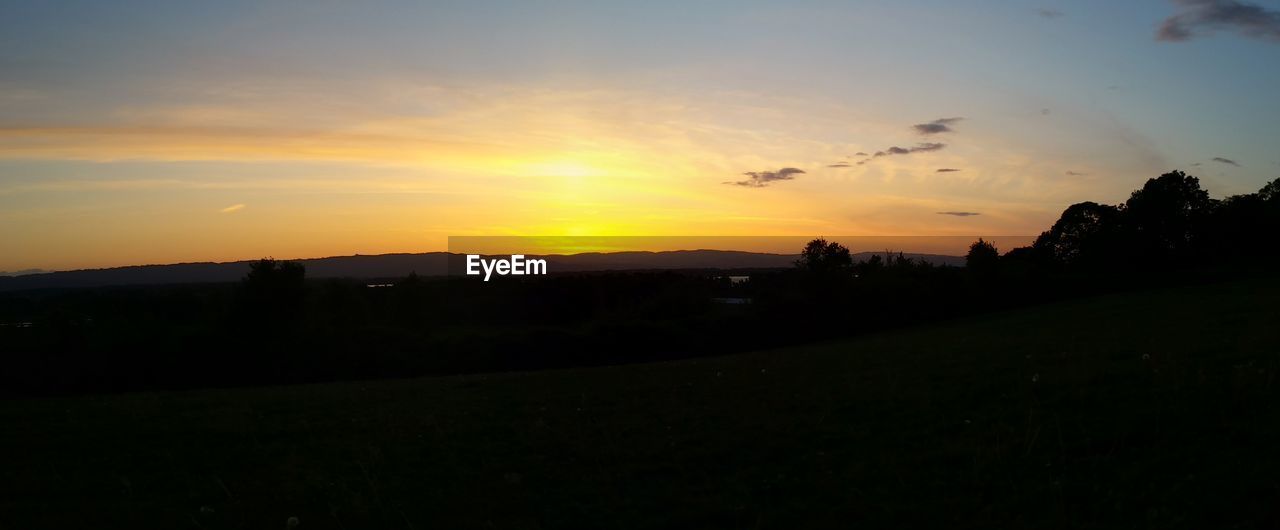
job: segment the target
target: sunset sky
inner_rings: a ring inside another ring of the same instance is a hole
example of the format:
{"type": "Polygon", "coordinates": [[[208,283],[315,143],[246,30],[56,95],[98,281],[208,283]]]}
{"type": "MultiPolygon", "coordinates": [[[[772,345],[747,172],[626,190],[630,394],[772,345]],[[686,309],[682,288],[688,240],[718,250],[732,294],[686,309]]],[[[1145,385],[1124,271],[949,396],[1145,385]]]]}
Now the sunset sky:
{"type": "Polygon", "coordinates": [[[0,270],[85,268],[134,264],[443,250],[450,235],[1032,235],[1046,229],[1067,205],[1084,200],[1118,203],[1146,179],[1176,168],[1195,174],[1215,197],[1253,191],[1280,174],[1280,5],[1208,0],[1096,1],[1029,3],[1007,1],[775,2],[667,2],[296,2],[7,2],[0,9],[0,270]]]}

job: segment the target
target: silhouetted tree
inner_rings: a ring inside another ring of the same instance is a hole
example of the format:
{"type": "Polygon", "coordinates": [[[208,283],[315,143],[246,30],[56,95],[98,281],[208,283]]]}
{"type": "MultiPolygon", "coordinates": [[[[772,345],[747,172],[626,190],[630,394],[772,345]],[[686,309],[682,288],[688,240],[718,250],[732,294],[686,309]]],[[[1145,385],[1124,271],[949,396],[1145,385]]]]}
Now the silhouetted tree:
{"type": "Polygon", "coordinates": [[[1276,178],[1262,187],[1257,194],[1259,198],[1266,202],[1273,202],[1280,201],[1280,178],[1276,178]]]}
{"type": "Polygon", "coordinates": [[[915,266],[914,259],[910,258],[906,258],[902,252],[898,252],[896,255],[888,250],[885,251],[886,261],[886,265],[891,268],[902,270],[912,269],[915,266]]]}
{"type": "Polygon", "coordinates": [[[1100,204],[1093,202],[1081,202],[1068,207],[1053,226],[1036,239],[1032,247],[1035,251],[1034,257],[1046,259],[1059,264],[1070,265],[1099,262],[1109,258],[1113,259],[1118,256],[1107,256],[1119,246],[1119,222],[1121,210],[1114,206],[1100,204]]]}
{"type": "Polygon", "coordinates": [[[1207,221],[1207,226],[1200,229],[1205,235],[1199,243],[1199,250],[1219,258],[1228,258],[1237,260],[1274,255],[1280,250],[1280,185],[1280,178],[1265,185],[1256,193],[1231,196],[1217,203],[1207,221]]]}
{"type": "Polygon", "coordinates": [[[1255,254],[1267,250],[1258,236],[1265,231],[1268,224],[1266,203],[1257,193],[1232,196],[1222,200],[1206,221],[1207,226],[1201,229],[1207,235],[1199,244],[1198,252],[1211,254],[1220,259],[1232,259],[1255,254]]]}
{"type": "Polygon", "coordinates": [[[991,243],[980,238],[971,245],[966,256],[966,268],[976,273],[983,274],[988,273],[995,270],[998,265],[999,257],[999,253],[996,247],[991,243]]]}
{"type": "Polygon", "coordinates": [[[1256,227],[1254,231],[1259,234],[1259,240],[1252,243],[1256,247],[1260,248],[1259,254],[1270,256],[1275,256],[1280,253],[1280,178],[1276,178],[1264,186],[1257,194],[1262,202],[1262,212],[1260,226],[1256,227]]]}
{"type": "Polygon", "coordinates": [[[855,269],[858,275],[863,276],[873,274],[882,270],[885,266],[884,259],[878,254],[873,254],[870,258],[860,261],[855,265],[855,269]]]}
{"type": "Polygon", "coordinates": [[[835,274],[849,271],[853,264],[849,249],[836,242],[830,242],[820,238],[808,242],[802,251],[800,259],[796,263],[797,267],[808,272],[822,275],[835,274]]]}
{"type": "Polygon", "coordinates": [[[1217,203],[1200,187],[1198,178],[1187,175],[1180,171],[1172,171],[1146,182],[1142,188],[1133,192],[1125,204],[1123,219],[1127,229],[1132,231],[1133,247],[1149,260],[1188,255],[1199,239],[1204,235],[1202,230],[1207,217],[1217,203]]]}
{"type": "Polygon", "coordinates": [[[273,297],[295,295],[303,291],[305,287],[305,266],[299,263],[288,261],[278,261],[269,257],[250,264],[250,270],[243,279],[242,283],[249,292],[267,297],[273,297]]]}
{"type": "Polygon", "coordinates": [[[1046,272],[1046,265],[1052,264],[1052,260],[1048,257],[1046,252],[1033,246],[1015,248],[1005,253],[1000,259],[1000,268],[1002,273],[1012,281],[1026,282],[1030,277],[1046,272]]]}
{"type": "Polygon", "coordinates": [[[305,267],[299,263],[266,258],[250,264],[250,269],[242,281],[244,295],[241,300],[240,317],[249,319],[250,327],[260,331],[283,328],[287,324],[291,324],[298,319],[306,296],[305,267]]]}

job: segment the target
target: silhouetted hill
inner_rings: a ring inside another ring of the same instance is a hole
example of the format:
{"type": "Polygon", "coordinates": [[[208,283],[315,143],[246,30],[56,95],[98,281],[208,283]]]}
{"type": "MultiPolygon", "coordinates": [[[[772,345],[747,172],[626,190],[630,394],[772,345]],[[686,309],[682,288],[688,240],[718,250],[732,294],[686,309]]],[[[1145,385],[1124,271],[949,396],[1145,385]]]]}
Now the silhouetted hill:
{"type": "MultiPolygon", "coordinates": [[[[113,268],[50,272],[0,278],[0,291],[53,288],[95,287],[117,285],[153,285],[164,284],[234,282],[242,278],[249,269],[250,260],[218,263],[211,262],[131,266],[113,268]]],[[[674,269],[770,269],[791,267],[798,256],[791,255],[719,250],[679,250],[681,251],[592,253],[561,255],[528,256],[547,260],[549,271],[553,273],[598,271],[674,269]]],[[[296,260],[304,264],[308,278],[400,278],[414,272],[422,276],[442,276],[448,274],[451,266],[455,272],[463,270],[465,255],[440,252],[328,257],[296,260]]],[[[909,253],[903,255],[940,265],[963,266],[963,257],[909,253]]],[[[853,255],[855,260],[867,259],[878,253],[865,252],[853,255]]]]}

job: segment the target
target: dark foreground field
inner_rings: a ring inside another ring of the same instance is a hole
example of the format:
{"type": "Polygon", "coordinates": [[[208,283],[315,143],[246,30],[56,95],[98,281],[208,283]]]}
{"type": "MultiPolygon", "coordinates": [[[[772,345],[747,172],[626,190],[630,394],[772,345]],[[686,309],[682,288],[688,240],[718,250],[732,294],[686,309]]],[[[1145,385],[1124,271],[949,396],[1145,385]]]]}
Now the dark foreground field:
{"type": "Polygon", "coordinates": [[[292,516],[306,528],[761,528],[886,526],[963,528],[1048,527],[1266,528],[1280,526],[1280,417],[1275,380],[1280,363],[1280,281],[1193,287],[1095,298],[809,347],[682,362],[532,373],[254,389],[0,402],[0,528],[286,528],[292,516]]]}

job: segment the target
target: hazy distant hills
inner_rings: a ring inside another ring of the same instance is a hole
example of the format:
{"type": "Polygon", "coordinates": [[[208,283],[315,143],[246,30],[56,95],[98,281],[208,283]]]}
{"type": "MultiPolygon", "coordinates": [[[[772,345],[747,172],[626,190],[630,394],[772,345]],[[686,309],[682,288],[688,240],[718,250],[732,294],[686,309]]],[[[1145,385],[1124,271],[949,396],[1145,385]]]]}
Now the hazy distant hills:
{"type": "MultiPolygon", "coordinates": [[[[0,291],[52,288],[90,287],[120,285],[149,285],[187,283],[232,282],[240,280],[248,272],[250,260],[221,263],[188,263],[164,265],[149,265],[26,274],[19,276],[0,277],[0,291]]],[[[680,251],[644,252],[588,253],[568,255],[528,256],[547,260],[550,273],[622,270],[692,269],[766,269],[791,267],[798,256],[790,255],[718,250],[684,250],[680,251]]],[[[308,278],[338,278],[391,279],[403,277],[413,272],[423,276],[442,276],[450,272],[459,273],[463,271],[465,256],[440,252],[413,254],[358,255],[295,260],[304,264],[308,278]]],[[[921,259],[940,265],[963,266],[964,258],[955,256],[904,253],[908,257],[921,259]]],[[[875,253],[866,252],[854,254],[855,260],[866,259],[875,253]]]]}
{"type": "Polygon", "coordinates": [[[26,270],[10,271],[0,271],[0,277],[17,276],[44,273],[54,271],[49,271],[41,269],[24,269],[26,270]]]}

